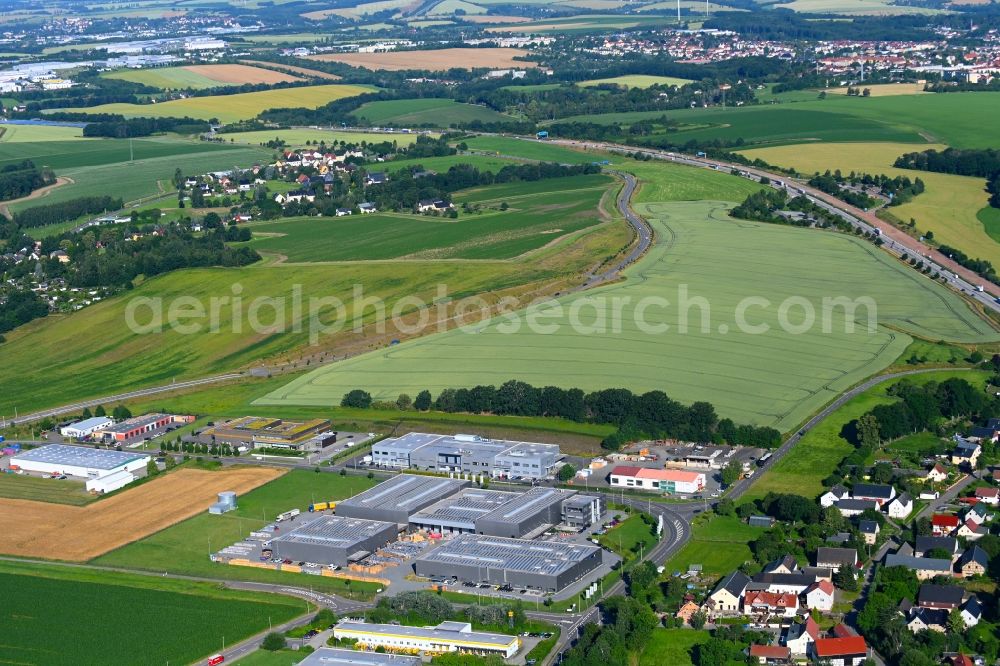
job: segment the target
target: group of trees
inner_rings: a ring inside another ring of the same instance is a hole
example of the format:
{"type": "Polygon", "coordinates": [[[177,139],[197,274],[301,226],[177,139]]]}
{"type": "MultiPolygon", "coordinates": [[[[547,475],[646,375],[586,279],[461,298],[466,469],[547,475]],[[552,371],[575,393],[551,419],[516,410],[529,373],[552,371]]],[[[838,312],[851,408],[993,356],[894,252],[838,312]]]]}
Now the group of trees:
{"type": "MultiPolygon", "coordinates": [[[[413,408],[424,411],[432,408],[446,412],[489,413],[505,415],[559,417],[577,421],[590,421],[617,425],[619,429],[602,443],[605,448],[616,451],[624,443],[642,438],[673,438],[690,441],[714,442],[771,448],[781,443],[781,433],[772,428],[736,424],[729,418],[719,419],[712,404],[705,402],[696,402],[688,406],[674,400],[661,391],[650,391],[639,396],[626,389],[605,389],[588,393],[578,388],[536,387],[521,381],[511,380],[499,386],[481,385],[470,388],[444,389],[434,401],[429,391],[421,391],[413,402],[413,408]]],[[[370,394],[359,388],[344,394],[341,405],[346,407],[369,408],[373,403],[370,394]]]]}
{"type": "Polygon", "coordinates": [[[867,195],[841,186],[843,181],[839,179],[829,171],[822,174],[817,174],[808,181],[809,185],[834,196],[844,201],[853,206],[867,210],[878,204],[877,200],[867,195]]]}
{"type": "Polygon", "coordinates": [[[990,205],[1000,209],[1000,150],[990,149],[962,149],[948,148],[942,151],[931,150],[903,154],[895,160],[894,167],[985,178],[987,182],[987,189],[991,195],[990,205]]]}
{"type": "Polygon", "coordinates": [[[604,617],[603,625],[589,623],[584,626],[582,634],[574,646],[566,652],[562,662],[563,666],[627,666],[631,663],[630,652],[643,646],[651,636],[654,629],[659,623],[657,617],[649,606],[632,597],[614,596],[601,603],[600,609],[604,617]]]}
{"type": "Polygon", "coordinates": [[[732,217],[771,223],[800,225],[807,226],[812,223],[805,219],[781,215],[777,212],[787,207],[788,197],[784,190],[768,188],[750,194],[745,200],[730,211],[732,217]]]}
{"type": "Polygon", "coordinates": [[[0,200],[10,200],[26,196],[35,190],[55,182],[55,174],[49,169],[44,167],[39,168],[30,160],[26,159],[20,162],[4,165],[0,170],[0,200]]]}
{"type": "Polygon", "coordinates": [[[16,213],[13,218],[14,223],[23,229],[31,228],[73,220],[85,215],[92,215],[121,209],[123,204],[122,199],[105,195],[99,196],[80,197],[57,203],[35,206],[16,213]]]}
{"type": "MultiPolygon", "coordinates": [[[[12,289],[4,294],[0,306],[0,334],[7,332],[38,318],[46,316],[49,312],[49,304],[36,293],[27,289],[12,289]]],[[[4,341],[0,336],[0,342],[4,341]]]]}
{"type": "Polygon", "coordinates": [[[998,278],[995,268],[990,261],[983,259],[979,259],[970,257],[960,250],[943,244],[937,248],[940,252],[962,266],[993,282],[997,282],[998,278]]]}

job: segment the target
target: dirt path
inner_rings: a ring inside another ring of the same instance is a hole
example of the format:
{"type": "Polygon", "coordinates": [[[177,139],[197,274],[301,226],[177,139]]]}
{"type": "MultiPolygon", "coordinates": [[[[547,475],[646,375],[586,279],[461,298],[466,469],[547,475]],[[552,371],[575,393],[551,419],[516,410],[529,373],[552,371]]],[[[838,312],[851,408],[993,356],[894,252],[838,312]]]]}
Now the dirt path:
{"type": "Polygon", "coordinates": [[[75,183],[71,178],[59,176],[54,184],[37,189],[27,196],[12,200],[0,204],[0,213],[9,219],[13,216],[10,211],[9,206],[41,198],[46,196],[55,189],[61,186],[75,183]]]}

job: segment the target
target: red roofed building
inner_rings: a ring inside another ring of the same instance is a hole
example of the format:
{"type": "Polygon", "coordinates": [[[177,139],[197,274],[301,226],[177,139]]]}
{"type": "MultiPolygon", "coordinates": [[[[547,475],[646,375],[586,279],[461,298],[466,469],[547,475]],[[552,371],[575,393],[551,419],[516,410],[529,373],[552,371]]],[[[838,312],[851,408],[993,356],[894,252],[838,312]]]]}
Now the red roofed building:
{"type": "Polygon", "coordinates": [[[860,666],[868,656],[868,649],[864,638],[860,636],[849,636],[834,638],[822,638],[817,640],[814,645],[814,658],[819,661],[828,663],[832,666],[860,666]]]}
{"type": "Polygon", "coordinates": [[[781,664],[786,663],[790,660],[791,652],[788,647],[764,645],[754,644],[750,646],[749,656],[758,659],[758,663],[773,664],[781,664]]]}
{"type": "Polygon", "coordinates": [[[823,611],[828,611],[832,610],[834,599],[835,589],[831,581],[824,579],[812,584],[805,592],[805,603],[808,608],[823,611]]]}
{"type": "Polygon", "coordinates": [[[841,638],[858,636],[857,632],[850,627],[843,623],[839,623],[831,628],[831,632],[834,637],[841,638]]]}
{"type": "Polygon", "coordinates": [[[961,520],[957,515],[945,514],[934,514],[931,520],[933,536],[948,536],[961,524],[961,520]]]}
{"type": "Polygon", "coordinates": [[[962,654],[949,657],[948,662],[953,666],[974,666],[974,661],[969,657],[962,654]]]}
{"type": "Polygon", "coordinates": [[[656,490],[666,493],[696,493],[704,490],[706,480],[704,473],[681,470],[648,468],[625,466],[617,466],[610,473],[610,485],[614,487],[633,488],[656,490]]]}
{"type": "Polygon", "coordinates": [[[975,493],[975,497],[988,504],[997,505],[1000,500],[1000,489],[997,488],[981,487],[976,489],[975,493]]]}
{"type": "Polygon", "coordinates": [[[744,594],[743,609],[744,614],[755,614],[782,615],[786,617],[794,617],[797,613],[799,606],[798,596],[791,593],[775,593],[764,591],[755,591],[744,594]]]}

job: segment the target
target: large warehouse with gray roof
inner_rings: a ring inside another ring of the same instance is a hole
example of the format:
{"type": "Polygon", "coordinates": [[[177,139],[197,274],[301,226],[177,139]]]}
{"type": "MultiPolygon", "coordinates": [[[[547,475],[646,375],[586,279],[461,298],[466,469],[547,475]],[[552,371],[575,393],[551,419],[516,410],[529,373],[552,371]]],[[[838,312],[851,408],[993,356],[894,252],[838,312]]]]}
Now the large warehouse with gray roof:
{"type": "Polygon", "coordinates": [[[421,433],[409,433],[400,437],[383,440],[372,446],[372,464],[393,469],[418,469],[434,471],[487,476],[493,478],[528,479],[543,479],[551,476],[561,456],[558,445],[502,440],[495,440],[473,435],[458,434],[453,436],[421,433]]]}
{"type": "Polygon", "coordinates": [[[396,523],[375,521],[337,516],[321,516],[287,533],[272,539],[271,544],[276,557],[325,565],[345,566],[370,554],[396,538],[398,531],[396,523]]]}
{"type": "Polygon", "coordinates": [[[423,509],[469,485],[470,481],[408,474],[400,474],[374,487],[336,504],[336,515],[341,516],[393,522],[399,524],[407,524],[411,515],[423,509]]]}

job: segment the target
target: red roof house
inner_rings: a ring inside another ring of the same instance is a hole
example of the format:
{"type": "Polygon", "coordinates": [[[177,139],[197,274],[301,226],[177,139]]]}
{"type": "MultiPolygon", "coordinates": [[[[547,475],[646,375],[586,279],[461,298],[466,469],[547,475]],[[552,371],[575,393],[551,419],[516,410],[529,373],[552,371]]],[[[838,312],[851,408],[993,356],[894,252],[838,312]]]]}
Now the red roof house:
{"type": "Polygon", "coordinates": [[[788,647],[754,644],[750,646],[749,656],[757,659],[764,663],[781,663],[786,662],[790,659],[791,651],[788,647]]]}
{"type": "Polygon", "coordinates": [[[867,645],[864,638],[860,636],[848,636],[850,637],[822,638],[817,640],[814,647],[816,658],[821,661],[828,661],[835,664],[848,664],[852,665],[859,664],[867,658],[868,652],[867,645]]]}

